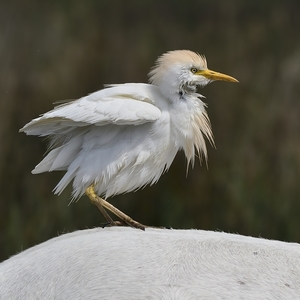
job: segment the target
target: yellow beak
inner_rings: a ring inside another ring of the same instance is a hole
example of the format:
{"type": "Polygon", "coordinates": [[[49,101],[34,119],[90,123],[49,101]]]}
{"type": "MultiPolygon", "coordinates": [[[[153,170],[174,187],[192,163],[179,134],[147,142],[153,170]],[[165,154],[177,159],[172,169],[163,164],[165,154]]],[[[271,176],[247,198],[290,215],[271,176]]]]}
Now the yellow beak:
{"type": "Polygon", "coordinates": [[[206,69],[207,70],[200,70],[195,73],[197,75],[201,75],[205,77],[210,80],[218,80],[232,82],[239,82],[238,80],[228,75],[206,69]]]}

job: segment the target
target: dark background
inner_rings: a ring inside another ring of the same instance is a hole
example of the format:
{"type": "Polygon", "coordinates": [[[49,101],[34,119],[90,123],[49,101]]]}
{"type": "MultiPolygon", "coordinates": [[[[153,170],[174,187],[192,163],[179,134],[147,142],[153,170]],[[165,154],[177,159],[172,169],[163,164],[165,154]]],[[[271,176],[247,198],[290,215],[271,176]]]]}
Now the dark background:
{"type": "Polygon", "coordinates": [[[47,147],[44,140],[18,133],[19,128],[40,114],[52,108],[56,100],[75,99],[102,88],[104,83],[146,82],[148,72],[157,57],[168,50],[189,49],[206,55],[209,68],[235,76],[241,83],[237,84],[216,82],[199,91],[207,97],[208,111],[212,123],[217,149],[208,146],[209,156],[208,168],[197,163],[186,178],[186,163],[183,153],[178,154],[169,172],[162,176],[158,184],[135,193],[117,196],[109,201],[142,223],[151,225],[224,231],[300,243],[300,33],[300,2],[288,0],[192,1],[142,1],[138,0],[116,1],[27,1],[1,1],[0,6],[0,197],[0,261],[22,250],[65,232],[101,226],[103,218],[84,195],[77,203],[68,206],[71,191],[70,187],[59,197],[53,195],[52,190],[63,174],[58,172],[33,175],[29,173],[41,159],[47,147]]]}

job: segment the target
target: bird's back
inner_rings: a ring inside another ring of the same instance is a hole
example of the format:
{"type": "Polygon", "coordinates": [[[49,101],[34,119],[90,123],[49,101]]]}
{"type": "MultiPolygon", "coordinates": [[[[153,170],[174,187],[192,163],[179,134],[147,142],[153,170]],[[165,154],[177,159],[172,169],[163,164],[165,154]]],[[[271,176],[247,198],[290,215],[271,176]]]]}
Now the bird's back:
{"type": "Polygon", "coordinates": [[[37,173],[59,170],[66,170],[67,172],[55,188],[55,192],[60,194],[73,179],[73,199],[80,197],[88,186],[94,182],[96,192],[107,197],[116,194],[132,191],[157,181],[165,169],[170,166],[178,150],[172,141],[170,125],[170,116],[168,110],[164,108],[168,105],[160,94],[156,86],[145,84],[126,84],[113,86],[94,93],[73,102],[62,105],[32,121],[21,130],[29,134],[51,135],[53,148],[43,160],[32,172],[37,173]]]}

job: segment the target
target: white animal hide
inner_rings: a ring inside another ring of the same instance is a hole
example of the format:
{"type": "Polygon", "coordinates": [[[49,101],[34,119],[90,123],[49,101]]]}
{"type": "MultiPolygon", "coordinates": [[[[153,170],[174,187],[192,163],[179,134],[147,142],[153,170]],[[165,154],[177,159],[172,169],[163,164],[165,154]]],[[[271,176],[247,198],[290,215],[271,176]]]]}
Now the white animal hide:
{"type": "Polygon", "coordinates": [[[78,231],[57,237],[18,254],[0,264],[0,299],[116,299],[120,300],[149,299],[256,299],[300,299],[300,245],[218,232],[194,230],[174,230],[146,228],[145,232],[125,227],[113,227],[78,231]]]}

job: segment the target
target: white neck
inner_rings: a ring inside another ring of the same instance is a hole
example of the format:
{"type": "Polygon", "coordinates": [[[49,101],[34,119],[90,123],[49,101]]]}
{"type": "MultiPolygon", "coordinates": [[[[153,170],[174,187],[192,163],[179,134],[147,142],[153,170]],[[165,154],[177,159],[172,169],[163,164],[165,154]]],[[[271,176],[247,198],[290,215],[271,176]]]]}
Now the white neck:
{"type": "Polygon", "coordinates": [[[172,104],[170,106],[170,113],[174,138],[174,141],[178,141],[176,146],[183,149],[189,163],[194,163],[195,154],[198,153],[201,158],[203,154],[206,160],[207,156],[207,151],[204,136],[213,144],[213,138],[209,119],[206,112],[204,103],[198,98],[202,95],[195,93],[187,93],[180,95],[179,93],[170,98],[172,104]]]}

